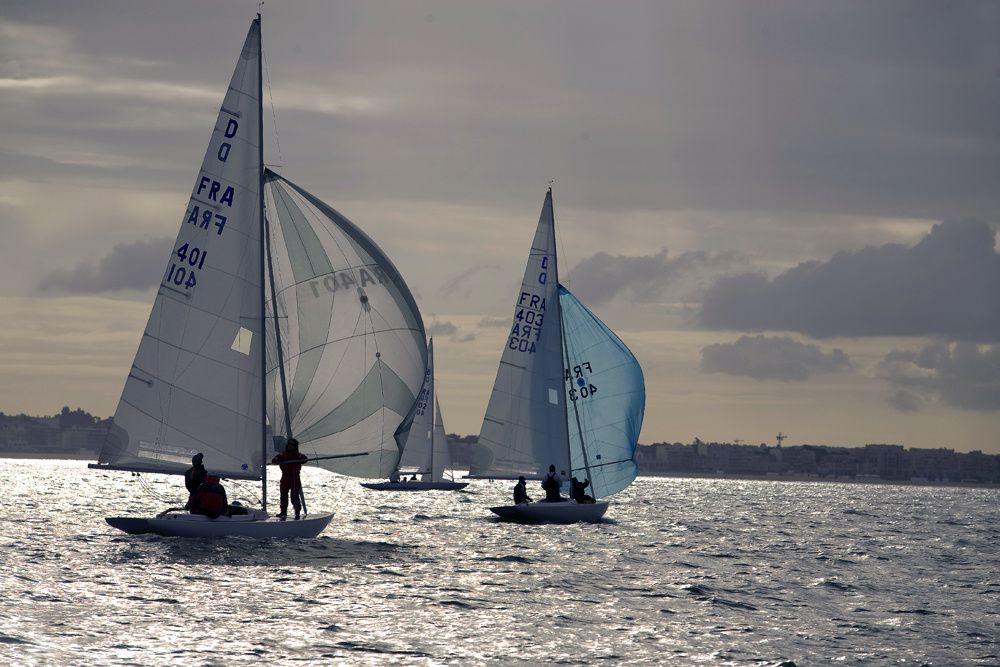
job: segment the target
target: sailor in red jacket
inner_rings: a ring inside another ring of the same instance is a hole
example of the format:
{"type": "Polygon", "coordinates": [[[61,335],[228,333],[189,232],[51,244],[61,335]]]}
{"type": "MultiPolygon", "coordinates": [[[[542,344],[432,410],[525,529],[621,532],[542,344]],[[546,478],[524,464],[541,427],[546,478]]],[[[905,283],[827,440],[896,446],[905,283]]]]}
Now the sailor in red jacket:
{"type": "Polygon", "coordinates": [[[193,514],[203,514],[211,519],[215,519],[224,514],[228,514],[228,501],[226,493],[220,482],[220,477],[212,475],[207,475],[204,481],[193,495],[189,503],[189,511],[193,514]]]}
{"type": "Polygon", "coordinates": [[[299,453],[297,439],[291,438],[287,440],[285,451],[278,454],[272,459],[272,463],[279,464],[282,472],[280,483],[280,512],[277,516],[283,520],[287,515],[288,501],[291,493],[291,500],[295,513],[295,519],[300,519],[302,490],[300,476],[301,466],[308,461],[306,456],[299,453]]]}

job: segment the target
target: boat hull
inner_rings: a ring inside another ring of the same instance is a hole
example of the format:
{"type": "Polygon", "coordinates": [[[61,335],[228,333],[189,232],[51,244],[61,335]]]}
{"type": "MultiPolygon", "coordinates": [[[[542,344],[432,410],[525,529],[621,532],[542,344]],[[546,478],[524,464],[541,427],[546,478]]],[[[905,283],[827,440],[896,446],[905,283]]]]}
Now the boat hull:
{"type": "Polygon", "coordinates": [[[523,523],[549,523],[568,524],[580,522],[599,522],[607,510],[609,505],[607,501],[580,504],[572,501],[550,503],[546,502],[526,503],[515,505],[493,507],[489,509],[502,520],[523,523]]]}
{"type": "Polygon", "coordinates": [[[369,489],[381,491],[413,491],[444,490],[448,491],[464,489],[469,484],[466,482],[460,482],[442,481],[436,482],[408,481],[404,482],[399,482],[361,483],[362,486],[369,489]]]}
{"type": "Polygon", "coordinates": [[[246,515],[224,516],[213,519],[204,516],[180,513],[148,518],[130,517],[106,517],[107,523],[113,527],[131,534],[154,533],[162,536],[211,538],[220,537],[283,538],[314,538],[324,530],[333,518],[333,513],[310,516],[297,520],[281,520],[261,512],[246,515]]]}

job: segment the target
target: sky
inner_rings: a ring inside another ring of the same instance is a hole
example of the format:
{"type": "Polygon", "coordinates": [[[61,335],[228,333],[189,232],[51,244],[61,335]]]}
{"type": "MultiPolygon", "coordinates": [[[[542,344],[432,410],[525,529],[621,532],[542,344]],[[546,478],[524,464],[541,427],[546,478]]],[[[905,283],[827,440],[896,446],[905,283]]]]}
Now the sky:
{"type": "MultiPolygon", "coordinates": [[[[1000,453],[1000,45],[1000,2],[742,0],[632,1],[505,0],[473,2],[265,2],[263,13],[266,161],[360,225],[392,258],[416,296],[429,334],[433,335],[439,396],[448,432],[478,434],[546,188],[552,180],[562,281],[622,338],[643,366],[647,395],[641,442],[737,441],[774,444],[780,430],[791,444],[859,446],[872,442],[1000,453]]],[[[68,404],[105,417],[113,413],[247,28],[257,9],[256,2],[0,2],[0,412],[50,414],[68,404]]]]}

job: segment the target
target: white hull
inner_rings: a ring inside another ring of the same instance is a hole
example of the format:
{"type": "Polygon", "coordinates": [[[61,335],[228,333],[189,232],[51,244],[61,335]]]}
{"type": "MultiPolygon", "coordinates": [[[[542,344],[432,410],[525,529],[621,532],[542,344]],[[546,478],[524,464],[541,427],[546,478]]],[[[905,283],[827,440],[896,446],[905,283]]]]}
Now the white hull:
{"type": "Polygon", "coordinates": [[[299,520],[289,519],[284,521],[270,516],[265,512],[252,512],[246,515],[223,516],[213,519],[200,515],[179,513],[149,518],[127,517],[107,517],[106,521],[112,526],[131,534],[152,533],[164,536],[210,538],[235,536],[257,538],[312,538],[318,536],[327,526],[333,518],[333,513],[308,516],[299,520]]]}
{"type": "Polygon", "coordinates": [[[580,504],[573,501],[547,503],[549,502],[524,503],[515,505],[492,507],[489,509],[504,521],[510,521],[524,523],[552,523],[567,524],[581,522],[599,522],[607,510],[609,505],[607,501],[580,504]]]}
{"type": "Polygon", "coordinates": [[[368,483],[361,483],[362,486],[369,489],[381,491],[416,491],[439,490],[459,490],[464,488],[469,484],[466,482],[455,482],[443,480],[438,482],[411,481],[368,483]]]}

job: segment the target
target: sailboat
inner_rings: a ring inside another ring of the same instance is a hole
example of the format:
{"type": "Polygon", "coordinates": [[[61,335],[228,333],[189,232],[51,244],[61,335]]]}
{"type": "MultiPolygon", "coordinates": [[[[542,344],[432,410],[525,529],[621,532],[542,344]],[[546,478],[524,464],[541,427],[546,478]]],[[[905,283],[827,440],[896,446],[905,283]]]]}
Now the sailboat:
{"type": "Polygon", "coordinates": [[[363,487],[375,490],[398,491],[443,490],[459,490],[467,486],[468,482],[456,482],[451,468],[451,459],[440,406],[436,395],[433,357],[433,339],[429,339],[427,353],[427,368],[423,386],[418,397],[413,419],[405,436],[403,450],[398,467],[389,482],[362,483],[363,487]],[[420,479],[406,479],[406,475],[415,476],[420,473],[420,479]],[[449,471],[450,479],[445,476],[445,470],[449,471]]]}
{"type": "Polygon", "coordinates": [[[362,477],[384,476],[395,469],[399,457],[398,428],[411,420],[427,365],[425,329],[411,292],[390,260],[365,233],[321,200],[263,165],[261,20],[259,14],[252,23],[226,93],[138,349],[97,463],[91,469],[182,475],[194,455],[201,452],[210,476],[260,481],[260,505],[214,519],[171,509],[152,517],[107,517],[108,524],[127,532],[151,532],[171,536],[315,537],[329,524],[333,513],[306,514],[304,519],[284,521],[267,513],[267,465],[273,454],[293,435],[311,463],[335,472],[362,477]]]}
{"type": "Polygon", "coordinates": [[[645,392],[641,366],[623,342],[566,288],[559,284],[552,193],[548,189],[515,305],[511,331],[505,344],[470,469],[470,478],[542,480],[550,465],[572,477],[590,481],[588,491],[597,502],[532,502],[490,508],[501,520],[564,523],[600,521],[608,508],[606,497],[625,489],[637,476],[636,450],[644,412],[645,392]]]}

